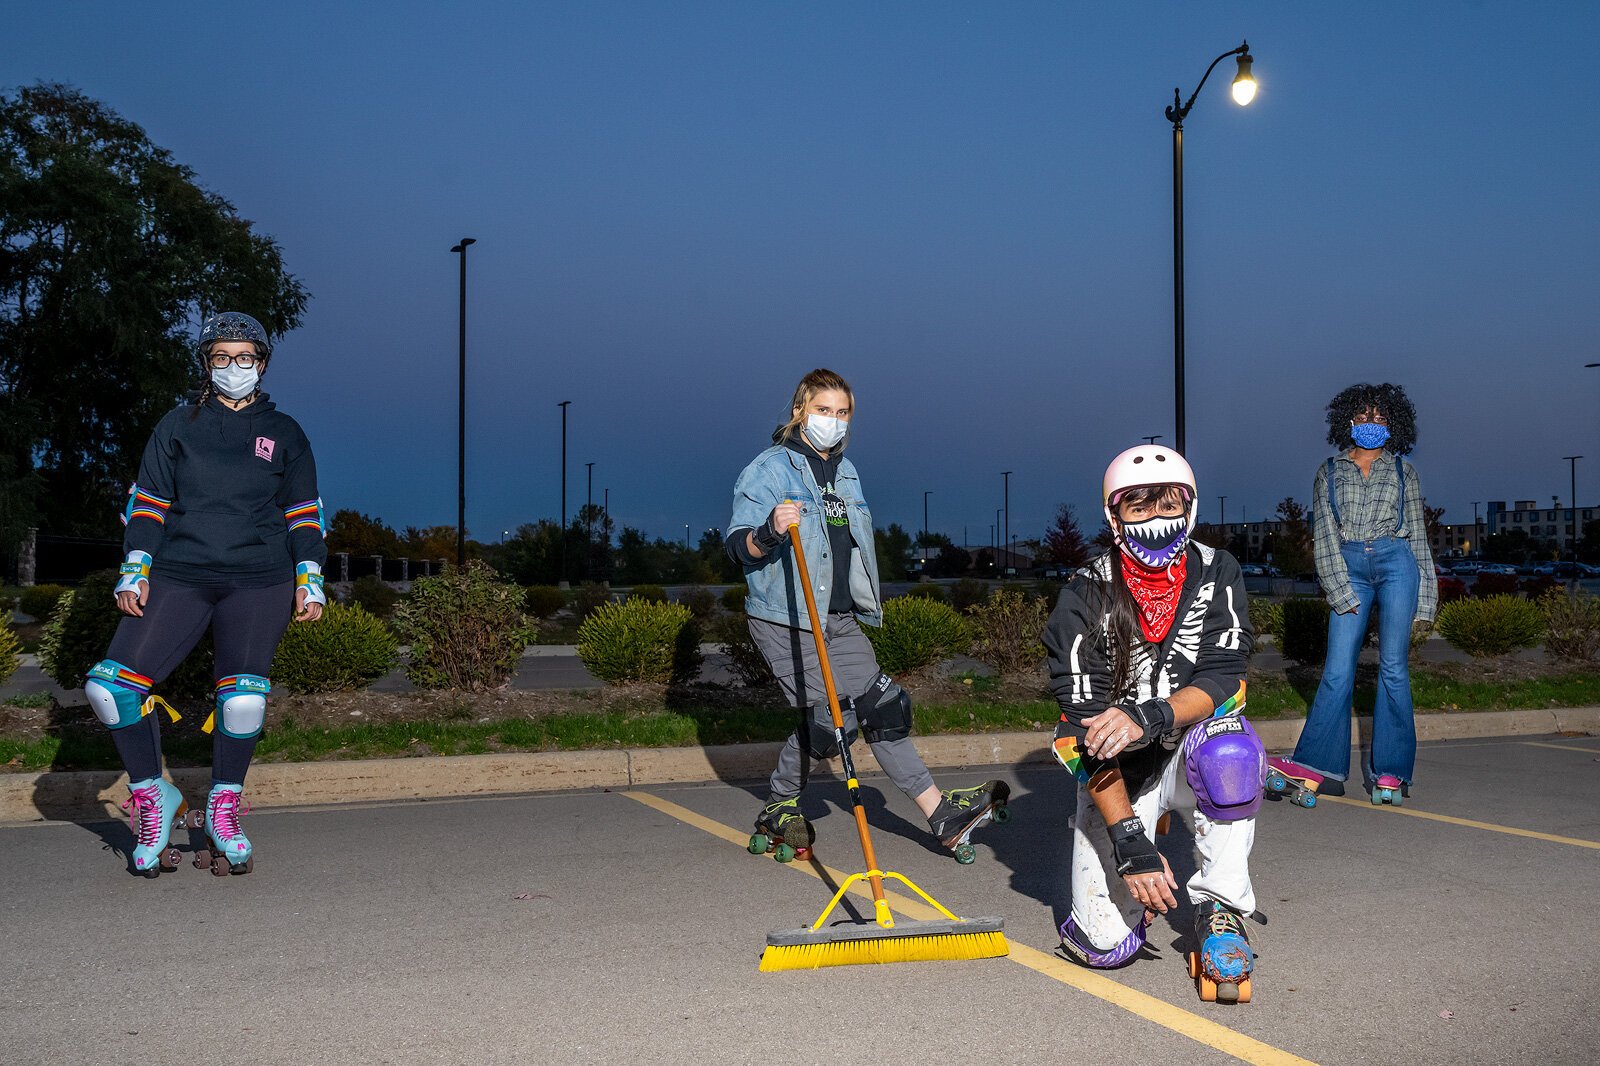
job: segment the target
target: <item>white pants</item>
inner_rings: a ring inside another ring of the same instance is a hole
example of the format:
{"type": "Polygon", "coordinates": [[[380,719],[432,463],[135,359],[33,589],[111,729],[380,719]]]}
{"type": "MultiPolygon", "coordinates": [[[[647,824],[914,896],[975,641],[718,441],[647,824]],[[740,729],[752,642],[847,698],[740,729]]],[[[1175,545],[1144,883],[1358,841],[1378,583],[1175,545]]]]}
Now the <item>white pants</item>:
{"type": "MultiPolygon", "coordinates": [[[[1187,881],[1187,892],[1191,905],[1214,899],[1246,915],[1255,910],[1255,898],[1248,867],[1255,826],[1254,818],[1215,823],[1198,809],[1184,770],[1181,745],[1169,758],[1158,784],[1133,802],[1134,813],[1143,822],[1147,836],[1154,840],[1158,820],[1164,812],[1181,808],[1193,812],[1194,834],[1201,861],[1197,872],[1187,881]]],[[[1099,951],[1109,951],[1123,941],[1143,919],[1144,910],[1115,871],[1116,863],[1106,824],[1094,804],[1086,784],[1079,783],[1075,818],[1071,892],[1073,920],[1089,944],[1099,951]]]]}

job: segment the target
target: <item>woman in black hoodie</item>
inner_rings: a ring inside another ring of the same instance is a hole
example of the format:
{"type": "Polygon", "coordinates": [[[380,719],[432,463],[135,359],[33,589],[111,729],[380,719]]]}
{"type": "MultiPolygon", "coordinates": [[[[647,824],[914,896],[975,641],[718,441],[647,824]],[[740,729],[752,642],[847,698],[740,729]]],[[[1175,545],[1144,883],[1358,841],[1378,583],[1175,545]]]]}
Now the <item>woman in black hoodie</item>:
{"type": "Polygon", "coordinates": [[[259,390],[272,349],[266,330],[250,315],[227,311],[204,321],[197,349],[206,382],[196,403],[177,407],[160,421],[147,445],[124,513],[126,558],[114,593],[123,617],[105,658],[90,669],[84,690],[97,717],[107,726],[128,773],[134,835],[133,870],[151,877],[177,865],[176,850],[169,848],[172,825],[187,807],[179,791],[161,776],[159,718],[149,691],[173,671],[210,627],[213,632],[216,674],[215,709],[204,728],[213,734],[213,782],[202,821],[215,848],[210,857],[214,874],[249,872],[253,847],[239,825],[241,787],[263,725],[271,659],[290,620],[315,621],[323,611],[324,520],[312,451],[302,429],[259,390]]]}

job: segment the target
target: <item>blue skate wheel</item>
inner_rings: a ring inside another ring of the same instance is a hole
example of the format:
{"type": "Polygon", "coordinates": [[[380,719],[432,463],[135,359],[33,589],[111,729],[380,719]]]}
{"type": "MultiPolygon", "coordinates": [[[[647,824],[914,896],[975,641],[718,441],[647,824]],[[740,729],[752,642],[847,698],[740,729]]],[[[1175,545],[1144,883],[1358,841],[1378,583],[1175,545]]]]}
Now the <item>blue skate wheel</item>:
{"type": "Polygon", "coordinates": [[[1309,793],[1303,797],[1300,803],[1301,806],[1308,809],[1316,806],[1317,802],[1317,796],[1313,793],[1309,793]]]}

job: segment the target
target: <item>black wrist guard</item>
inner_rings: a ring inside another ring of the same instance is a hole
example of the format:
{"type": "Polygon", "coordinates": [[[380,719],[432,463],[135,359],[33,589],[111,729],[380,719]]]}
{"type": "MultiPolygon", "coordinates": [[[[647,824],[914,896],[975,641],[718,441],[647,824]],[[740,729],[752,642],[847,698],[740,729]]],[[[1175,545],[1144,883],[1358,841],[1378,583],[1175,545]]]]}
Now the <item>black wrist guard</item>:
{"type": "Polygon", "coordinates": [[[1159,854],[1153,842],[1146,837],[1143,822],[1135,816],[1111,825],[1109,830],[1117,865],[1117,874],[1122,875],[1162,872],[1163,867],[1159,854]]]}
{"type": "Polygon", "coordinates": [[[770,519],[754,531],[753,535],[756,546],[765,554],[770,552],[784,541],[785,536],[772,530],[770,519]]]}
{"type": "Polygon", "coordinates": [[[1175,713],[1167,699],[1152,699],[1124,709],[1131,719],[1143,729],[1145,739],[1153,739],[1173,729],[1175,721],[1175,713]]]}

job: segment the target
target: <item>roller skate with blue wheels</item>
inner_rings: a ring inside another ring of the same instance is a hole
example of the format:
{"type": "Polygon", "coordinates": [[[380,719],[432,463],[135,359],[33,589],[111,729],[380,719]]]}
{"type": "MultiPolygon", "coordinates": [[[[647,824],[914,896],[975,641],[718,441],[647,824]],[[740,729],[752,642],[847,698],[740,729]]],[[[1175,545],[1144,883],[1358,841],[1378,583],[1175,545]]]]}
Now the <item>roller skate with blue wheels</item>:
{"type": "Polygon", "coordinates": [[[807,861],[811,859],[815,833],[814,826],[799,813],[799,796],[784,797],[771,797],[758,816],[753,834],[747,848],[753,855],[772,854],[778,862],[786,863],[794,860],[807,861]]]}
{"type": "Polygon", "coordinates": [[[1001,824],[1008,820],[1009,785],[1005,781],[991,780],[975,787],[942,791],[940,805],[929,819],[930,828],[943,846],[950,849],[959,863],[965,865],[975,862],[976,851],[970,840],[971,832],[990,821],[1001,824]]]}
{"type": "Polygon", "coordinates": [[[1200,949],[1188,954],[1189,974],[1195,980],[1200,997],[1205,1002],[1245,1003],[1250,1001],[1254,953],[1250,947],[1244,920],[1238,912],[1216,900],[1205,900],[1197,906],[1195,936],[1200,949]]]}
{"type": "Polygon", "coordinates": [[[214,784],[208,797],[204,817],[204,825],[211,847],[197,849],[194,864],[197,868],[210,868],[214,876],[251,873],[253,867],[253,845],[243,831],[239,820],[241,815],[248,812],[248,807],[242,807],[242,786],[235,784],[214,784]]]}
{"type": "Polygon", "coordinates": [[[1295,805],[1310,809],[1316,805],[1318,792],[1324,781],[1324,776],[1287,758],[1269,757],[1265,785],[1267,792],[1286,797],[1295,805]]]}
{"type": "Polygon", "coordinates": [[[163,778],[158,777],[130,783],[130,798],[121,805],[124,811],[131,811],[130,818],[136,845],[131,853],[134,873],[153,878],[163,871],[176,870],[180,862],[179,850],[170,842],[174,824],[186,816],[187,805],[178,789],[163,778]]]}
{"type": "Polygon", "coordinates": [[[1371,788],[1371,802],[1375,805],[1386,805],[1401,806],[1403,802],[1403,782],[1396,775],[1379,775],[1371,788]]]}

